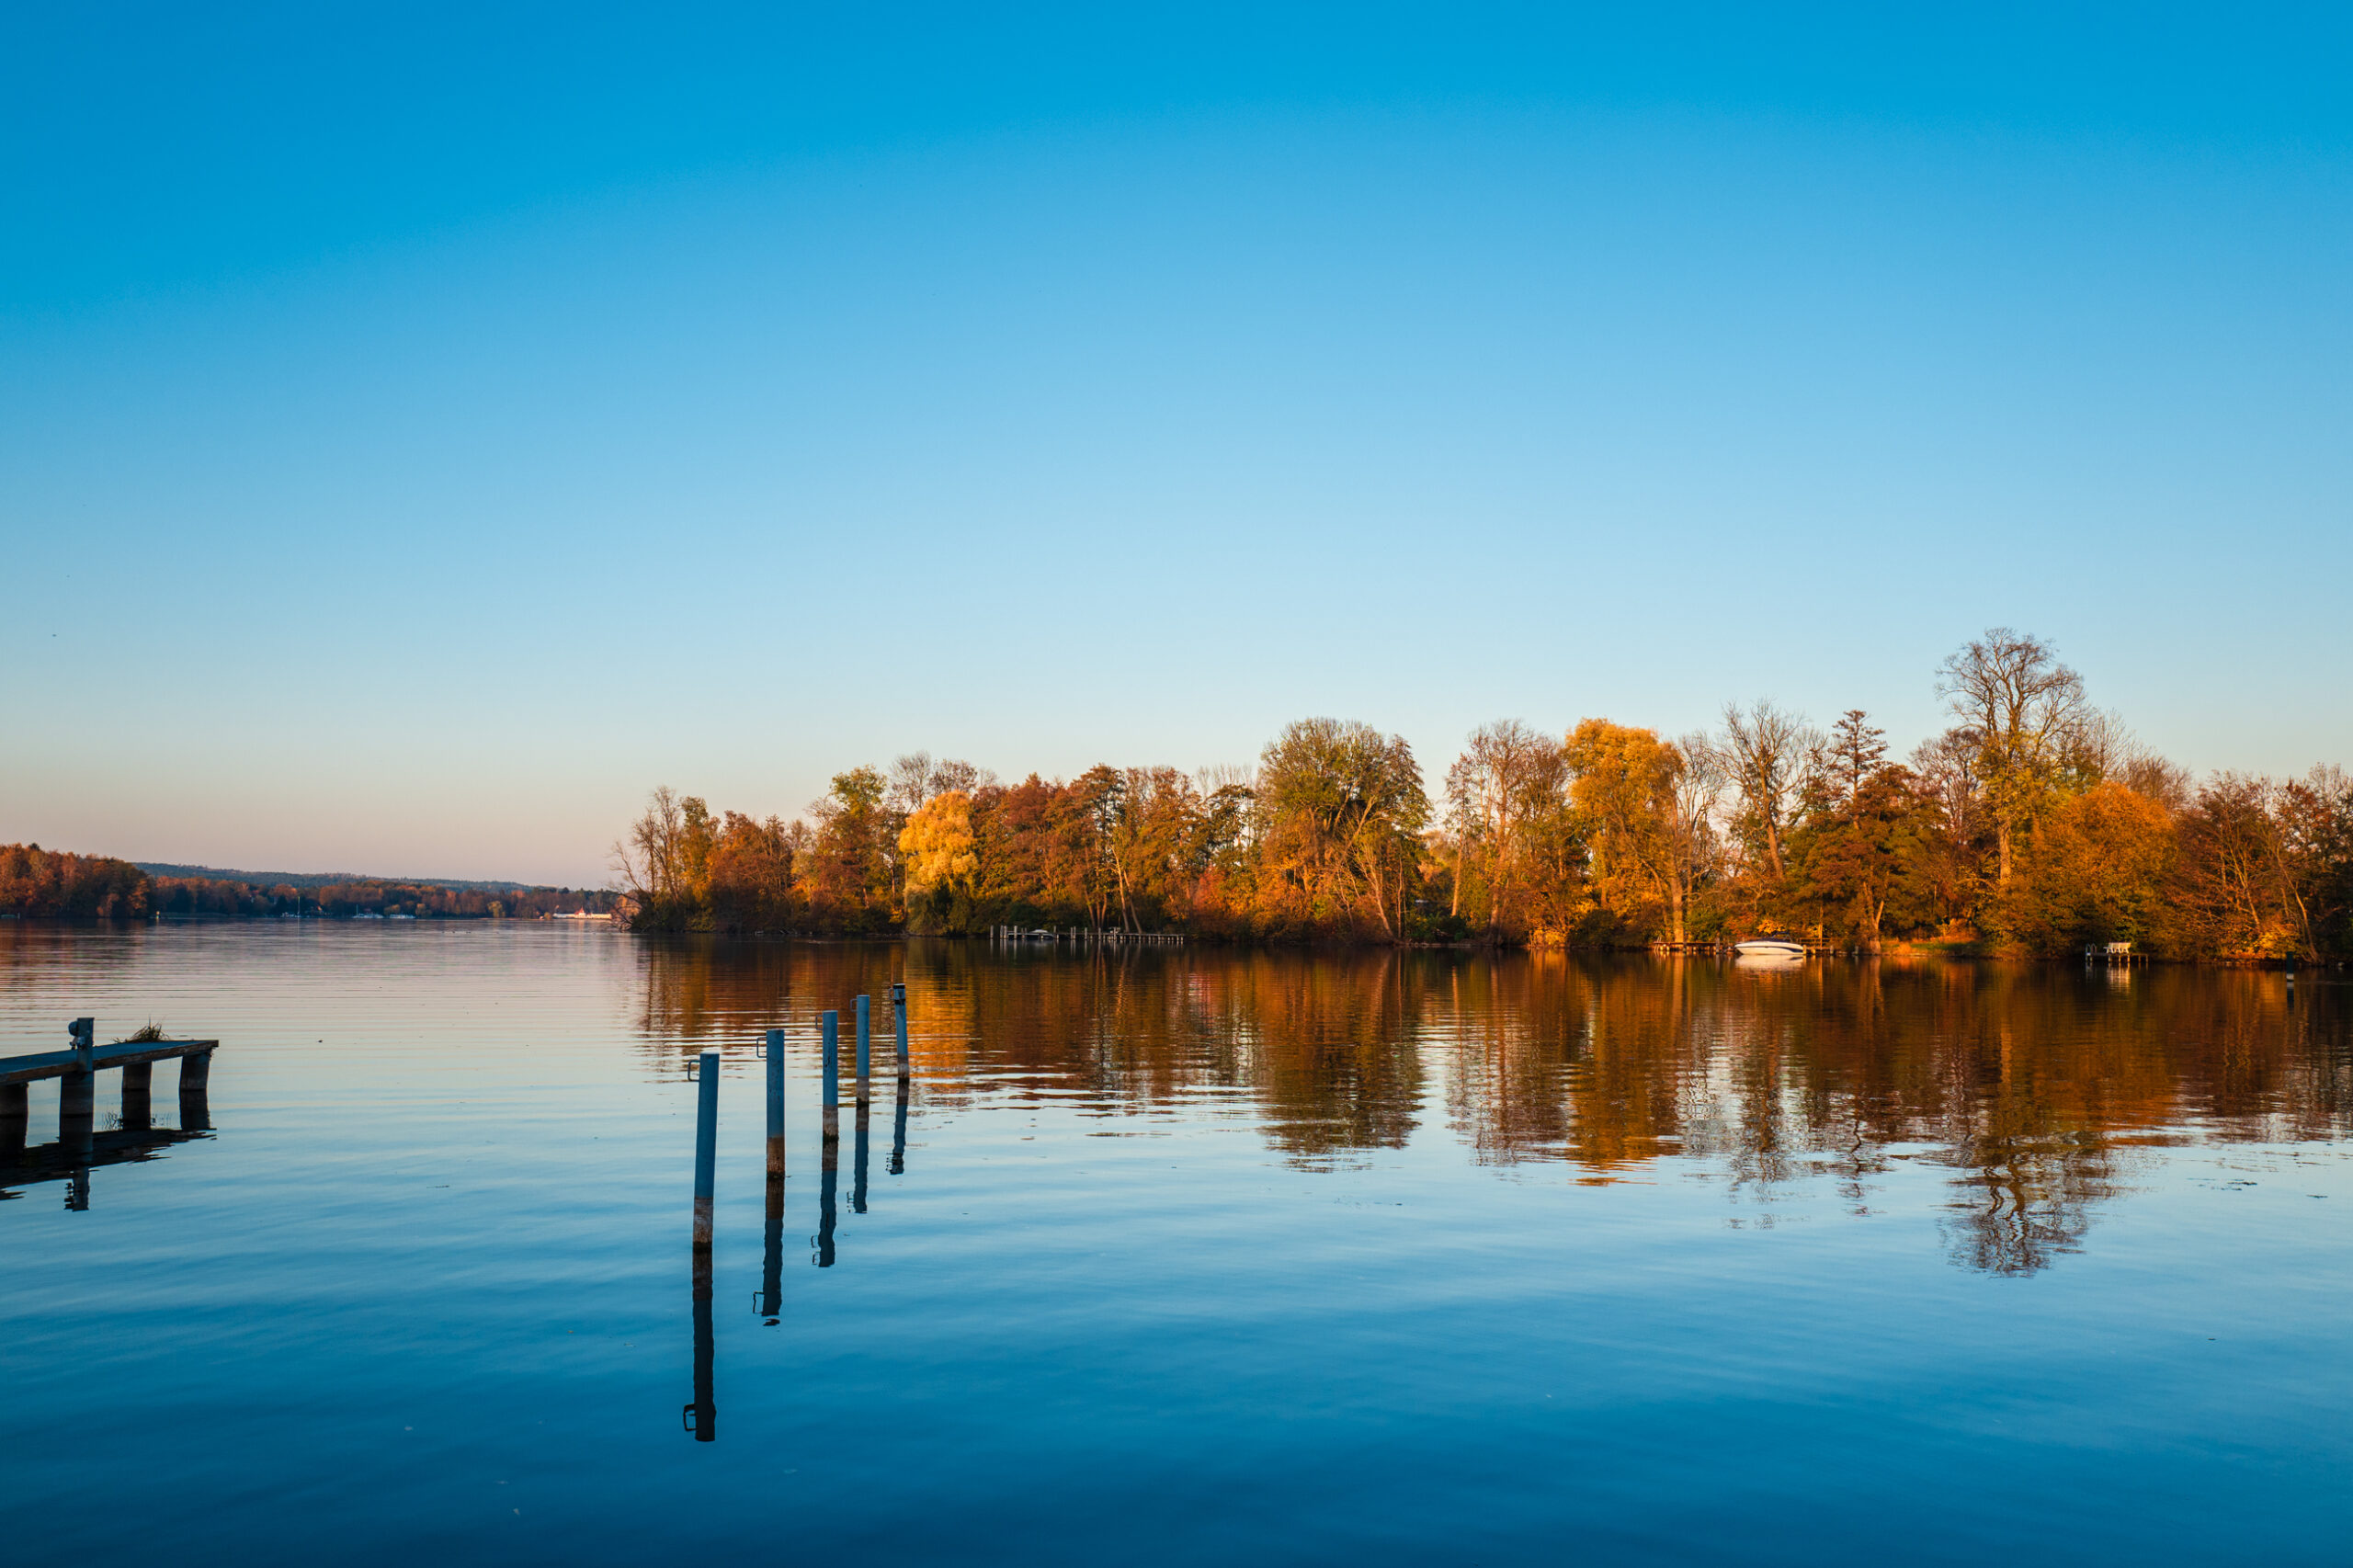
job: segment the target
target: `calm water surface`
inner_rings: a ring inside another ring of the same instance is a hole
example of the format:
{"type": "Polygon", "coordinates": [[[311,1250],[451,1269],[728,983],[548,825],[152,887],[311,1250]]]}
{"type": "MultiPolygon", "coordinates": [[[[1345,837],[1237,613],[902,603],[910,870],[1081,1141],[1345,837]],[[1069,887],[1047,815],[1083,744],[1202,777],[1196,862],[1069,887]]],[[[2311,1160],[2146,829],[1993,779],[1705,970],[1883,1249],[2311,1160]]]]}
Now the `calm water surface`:
{"type": "MultiPolygon", "coordinates": [[[[165,1551],[175,1562],[648,1562],[720,1552],[940,1562],[2346,1562],[2353,1553],[2353,1064],[2347,987],[2311,975],[1836,964],[1761,973],[1715,962],[1438,955],[993,954],[980,945],[665,945],[602,930],[281,922],[94,933],[0,925],[0,1053],[60,1048],[69,1016],[220,1040],[208,1134],[90,1170],[86,1183],[0,1176],[0,1493],[12,1562],[165,1551]],[[830,1221],[820,1167],[816,1016],[867,992],[881,1027],[863,1176],[848,1087],[830,1221]],[[697,1052],[723,1051],[706,1412],[699,1395],[690,1221],[697,1052]],[[790,1029],[790,1175],[781,1226],[766,1225],[760,1030],[790,1029]],[[889,984],[909,984],[915,1071],[904,1106],[888,1062],[889,984]]],[[[55,1085],[35,1088],[30,1140],[57,1137],[55,1085]]],[[[174,1068],[162,1067],[154,1103],[170,1127],[174,1068]]]]}

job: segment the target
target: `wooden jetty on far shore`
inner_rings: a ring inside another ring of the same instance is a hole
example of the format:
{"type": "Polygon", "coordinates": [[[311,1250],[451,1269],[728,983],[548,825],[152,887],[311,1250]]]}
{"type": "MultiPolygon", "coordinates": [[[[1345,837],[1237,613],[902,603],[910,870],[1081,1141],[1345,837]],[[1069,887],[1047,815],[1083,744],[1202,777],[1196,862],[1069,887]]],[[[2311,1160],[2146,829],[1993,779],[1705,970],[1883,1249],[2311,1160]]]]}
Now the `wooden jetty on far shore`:
{"type": "Polygon", "coordinates": [[[1186,939],[1183,932],[1148,932],[1118,928],[1061,927],[1025,928],[1015,926],[998,926],[991,928],[991,941],[1001,944],[1029,942],[1114,945],[1182,945],[1186,939]]]}

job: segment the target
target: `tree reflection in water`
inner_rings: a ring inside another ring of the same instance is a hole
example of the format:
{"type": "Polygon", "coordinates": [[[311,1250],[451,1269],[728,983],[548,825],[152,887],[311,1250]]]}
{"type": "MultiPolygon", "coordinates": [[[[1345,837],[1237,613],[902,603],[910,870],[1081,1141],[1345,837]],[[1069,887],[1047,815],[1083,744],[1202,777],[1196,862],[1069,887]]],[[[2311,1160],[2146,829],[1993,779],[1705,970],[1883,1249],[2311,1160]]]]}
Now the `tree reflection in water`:
{"type": "Polygon", "coordinates": [[[934,1106],[1051,1097],[1115,1116],[1207,1100],[1245,1100],[1268,1142],[1296,1164],[1326,1167],[1401,1145],[1441,1107],[1446,1126],[1477,1163],[1519,1168],[1556,1163],[1579,1182],[1610,1183],[1679,1155],[1724,1182],[1732,1199],[1765,1212],[1791,1186],[1828,1176],[1849,1210],[1862,1213],[1895,1159],[1935,1163],[1952,1172],[1948,1239],[1955,1262],[1996,1273],[2031,1272],[2081,1244],[2096,1206],[2125,1188],[2134,1149],[2181,1142],[2342,1138],[2353,1130],[2353,1069],[2342,987],[2304,983],[2298,996],[2274,973],[2189,969],[2140,970],[2126,985],[2070,967],[1836,960],[1761,971],[1708,960],[1538,953],[998,950],[981,943],[775,943],[642,939],[638,1028],[668,1072],[714,1040],[749,1054],[758,1029],[784,1021],[809,1040],[817,1010],[907,983],[915,1077],[934,1106]]]}

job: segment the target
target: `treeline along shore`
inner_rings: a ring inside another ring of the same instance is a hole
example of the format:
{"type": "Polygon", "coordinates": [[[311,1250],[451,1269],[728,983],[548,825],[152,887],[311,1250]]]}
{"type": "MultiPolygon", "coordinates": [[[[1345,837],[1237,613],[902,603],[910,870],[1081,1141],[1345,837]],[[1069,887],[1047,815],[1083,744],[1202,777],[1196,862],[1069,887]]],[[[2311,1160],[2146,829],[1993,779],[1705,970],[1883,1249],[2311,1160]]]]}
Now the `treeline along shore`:
{"type": "Polygon", "coordinates": [[[1677,736],[1592,717],[1560,733],[1506,720],[1474,730],[1434,790],[1406,742],[1360,722],[1309,718],[1287,726],[1249,770],[1098,766],[1073,779],[1004,781],[972,764],[915,754],[842,773],[800,820],[756,819],[662,788],[613,851],[624,913],[641,931],[979,935],[1003,926],[1183,931],[1199,939],[1621,946],[1714,944],[1774,930],[1868,952],[1904,943],[2017,955],[2060,955],[2119,941],[2149,957],[2219,960],[2341,960],[2353,955],[2353,778],[2333,765],[2287,781],[2225,772],[2200,779],[2140,746],[2043,639],[1997,627],[1954,653],[1933,676],[1950,726],[1900,760],[1861,709],[1821,725],[1767,701],[1726,707],[1718,728],[1677,736]]]}
{"type": "Polygon", "coordinates": [[[608,912],[614,901],[609,892],[490,883],[450,883],[328,875],[170,874],[117,858],[43,849],[39,844],[0,845],[0,917],[74,921],[132,921],[168,917],[275,917],[287,915],[437,919],[533,918],[582,911],[608,912]]]}

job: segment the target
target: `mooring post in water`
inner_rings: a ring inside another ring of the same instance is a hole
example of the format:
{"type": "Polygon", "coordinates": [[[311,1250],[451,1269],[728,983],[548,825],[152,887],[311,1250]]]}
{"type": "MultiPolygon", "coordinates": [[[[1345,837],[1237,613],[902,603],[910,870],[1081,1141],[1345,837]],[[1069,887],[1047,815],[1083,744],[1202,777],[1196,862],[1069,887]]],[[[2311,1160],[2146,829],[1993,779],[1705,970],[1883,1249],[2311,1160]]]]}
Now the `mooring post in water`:
{"type": "Polygon", "coordinates": [[[822,1016],[823,1061],[822,1066],[823,1139],[826,1161],[830,1165],[838,1136],[838,1012],[827,1009],[822,1016]]]}
{"type": "Polygon", "coordinates": [[[707,1254],[711,1247],[715,1178],[716,1131],[720,1053],[709,1051],[699,1055],[698,1112],[695,1156],[695,1184],[693,1244],[697,1253],[707,1254]]]}
{"type": "Polygon", "coordinates": [[[855,998],[856,1040],[856,1104],[862,1112],[868,1105],[870,1098],[870,998],[862,993],[855,998]]]}
{"type": "Polygon", "coordinates": [[[152,1126],[152,1087],[153,1063],[147,1062],[129,1065],[121,1069],[121,1099],[120,1124],[126,1131],[146,1131],[152,1126]]]}
{"type": "Polygon", "coordinates": [[[894,1016],[897,1076],[903,1081],[910,1075],[910,1059],[906,987],[904,982],[892,983],[892,994],[894,1016]]]}
{"type": "Polygon", "coordinates": [[[711,1256],[720,1052],[705,1051],[699,1058],[692,1279],[694,1327],[694,1397],[681,1414],[685,1428],[699,1442],[715,1441],[715,1406],[712,1391],[713,1335],[711,1318],[711,1256]]]}
{"type": "Polygon", "coordinates": [[[785,1174],[784,1089],[785,1030],[778,1028],[766,1032],[767,1151],[762,1287],[758,1313],[772,1325],[779,1320],[780,1310],[782,1218],[785,1174]]]}
{"type": "Polygon", "coordinates": [[[767,1173],[770,1183],[779,1188],[785,1174],[785,1030],[774,1028],[766,1033],[766,1101],[767,1173]]]}

